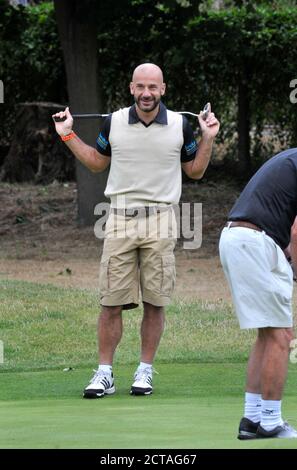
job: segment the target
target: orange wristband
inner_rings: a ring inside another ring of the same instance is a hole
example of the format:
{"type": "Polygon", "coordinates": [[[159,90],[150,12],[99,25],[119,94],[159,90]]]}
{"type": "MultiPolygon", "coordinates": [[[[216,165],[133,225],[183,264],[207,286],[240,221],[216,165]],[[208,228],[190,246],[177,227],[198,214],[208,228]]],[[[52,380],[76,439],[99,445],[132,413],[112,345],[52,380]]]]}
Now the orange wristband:
{"type": "Polygon", "coordinates": [[[62,135],[60,136],[62,141],[66,141],[70,140],[76,136],[76,135],[73,131],[69,134],[64,136],[62,135]]]}

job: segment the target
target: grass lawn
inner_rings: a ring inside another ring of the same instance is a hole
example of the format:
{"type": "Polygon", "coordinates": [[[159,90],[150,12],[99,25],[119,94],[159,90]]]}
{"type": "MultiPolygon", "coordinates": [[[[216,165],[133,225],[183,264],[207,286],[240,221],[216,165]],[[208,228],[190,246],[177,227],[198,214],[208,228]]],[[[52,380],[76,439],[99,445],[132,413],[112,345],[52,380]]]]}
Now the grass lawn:
{"type": "MultiPolygon", "coordinates": [[[[72,366],[77,367],[94,367],[97,361],[97,347],[96,328],[99,309],[98,296],[92,291],[70,288],[62,288],[51,285],[44,285],[28,282],[0,280],[0,338],[4,343],[4,363],[0,366],[2,370],[33,370],[72,366]]],[[[176,302],[166,309],[166,327],[158,353],[158,361],[167,363],[208,362],[242,362],[246,361],[254,332],[240,331],[230,305],[223,302],[176,302]]],[[[123,312],[124,326],[124,335],[116,355],[116,364],[136,364],[139,356],[139,331],[142,314],[140,308],[123,312]]]]}
{"type": "MultiPolygon", "coordinates": [[[[1,377],[0,394],[0,414],[1,418],[0,441],[0,448],[72,448],[123,449],[127,448],[166,449],[199,449],[203,448],[230,449],[297,448],[297,440],[265,440],[242,442],[236,439],[237,426],[242,413],[242,385],[244,377],[244,367],[240,364],[158,364],[158,373],[154,379],[155,391],[151,397],[133,397],[128,395],[133,368],[126,366],[116,367],[115,371],[117,391],[115,395],[96,400],[85,400],[81,398],[81,392],[90,375],[90,370],[81,369],[68,372],[54,371],[3,373],[1,377]]],[[[296,419],[296,404],[295,393],[297,381],[296,370],[291,370],[291,377],[286,396],[284,412],[293,424],[296,419]]]]}
{"type": "MultiPolygon", "coordinates": [[[[115,395],[96,400],[82,400],[81,394],[96,364],[96,339],[95,332],[97,309],[95,295],[87,291],[67,289],[22,282],[0,282],[0,338],[4,343],[4,363],[0,367],[0,448],[31,448],[164,449],[199,449],[203,448],[230,449],[297,448],[297,440],[278,439],[241,442],[236,439],[237,429],[243,410],[243,393],[246,362],[252,335],[240,332],[234,319],[230,306],[219,303],[174,304],[168,311],[166,330],[155,366],[159,374],[154,375],[154,395],[146,397],[131,397],[129,393],[134,369],[137,364],[139,345],[138,331],[140,311],[125,313],[125,335],[114,365],[114,370],[117,390],[115,395]],[[63,368],[71,366],[73,370],[64,373],[63,368]]],[[[282,413],[294,427],[297,423],[296,402],[297,365],[291,363],[282,413]]]]}

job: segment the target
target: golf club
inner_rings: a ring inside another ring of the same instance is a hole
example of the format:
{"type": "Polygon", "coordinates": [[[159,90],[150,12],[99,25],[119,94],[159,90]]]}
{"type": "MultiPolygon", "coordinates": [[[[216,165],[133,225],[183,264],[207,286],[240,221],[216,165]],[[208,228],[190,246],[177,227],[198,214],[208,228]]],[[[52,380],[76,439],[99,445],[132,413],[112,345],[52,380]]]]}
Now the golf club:
{"type": "MultiPolygon", "coordinates": [[[[108,116],[112,113],[102,114],[97,114],[99,113],[92,114],[89,113],[85,114],[74,114],[71,116],[75,119],[91,119],[104,118],[108,116]]],[[[210,111],[210,103],[207,103],[204,107],[202,112],[202,116],[205,121],[210,111]]],[[[185,114],[190,115],[198,118],[198,114],[186,111],[177,111],[178,114],[185,114]]],[[[61,122],[67,119],[65,117],[63,118],[55,117],[54,120],[57,122],[61,122]]]]}

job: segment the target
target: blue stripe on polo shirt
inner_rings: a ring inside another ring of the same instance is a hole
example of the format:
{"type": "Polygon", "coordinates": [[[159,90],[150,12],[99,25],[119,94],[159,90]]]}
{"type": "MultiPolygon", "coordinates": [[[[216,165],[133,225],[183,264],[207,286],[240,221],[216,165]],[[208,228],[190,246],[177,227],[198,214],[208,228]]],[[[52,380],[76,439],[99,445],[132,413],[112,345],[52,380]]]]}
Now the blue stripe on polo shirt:
{"type": "Polygon", "coordinates": [[[99,147],[103,149],[103,150],[107,150],[106,149],[109,143],[104,137],[102,134],[103,133],[100,133],[96,141],[99,147]]]}
{"type": "Polygon", "coordinates": [[[197,151],[197,147],[198,148],[196,140],[193,140],[190,144],[186,145],[185,144],[186,154],[189,155],[190,155],[197,151]]]}

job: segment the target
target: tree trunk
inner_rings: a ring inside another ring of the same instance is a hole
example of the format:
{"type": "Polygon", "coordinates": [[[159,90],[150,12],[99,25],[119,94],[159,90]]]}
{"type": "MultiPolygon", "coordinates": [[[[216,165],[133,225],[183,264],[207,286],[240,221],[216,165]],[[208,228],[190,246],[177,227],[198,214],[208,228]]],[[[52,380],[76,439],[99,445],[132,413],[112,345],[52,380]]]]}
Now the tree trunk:
{"type": "Polygon", "coordinates": [[[247,77],[241,77],[238,88],[238,121],[237,125],[238,131],[238,150],[239,168],[238,168],[240,176],[243,176],[250,172],[251,168],[250,147],[250,118],[249,97],[249,93],[247,81],[247,77]]]}
{"type": "MultiPolygon", "coordinates": [[[[54,0],[60,39],[63,50],[67,79],[70,109],[72,113],[98,113],[102,112],[101,90],[98,78],[97,42],[96,11],[96,2],[92,0],[54,0]]],[[[78,220],[81,225],[90,225],[94,223],[94,207],[98,203],[106,200],[104,193],[107,177],[107,171],[101,174],[94,175],[77,160],[76,170],[78,189],[78,220]]],[[[101,123],[97,120],[80,121],[75,122],[74,130],[89,145],[94,146],[99,132],[99,127],[101,123]]]]}

